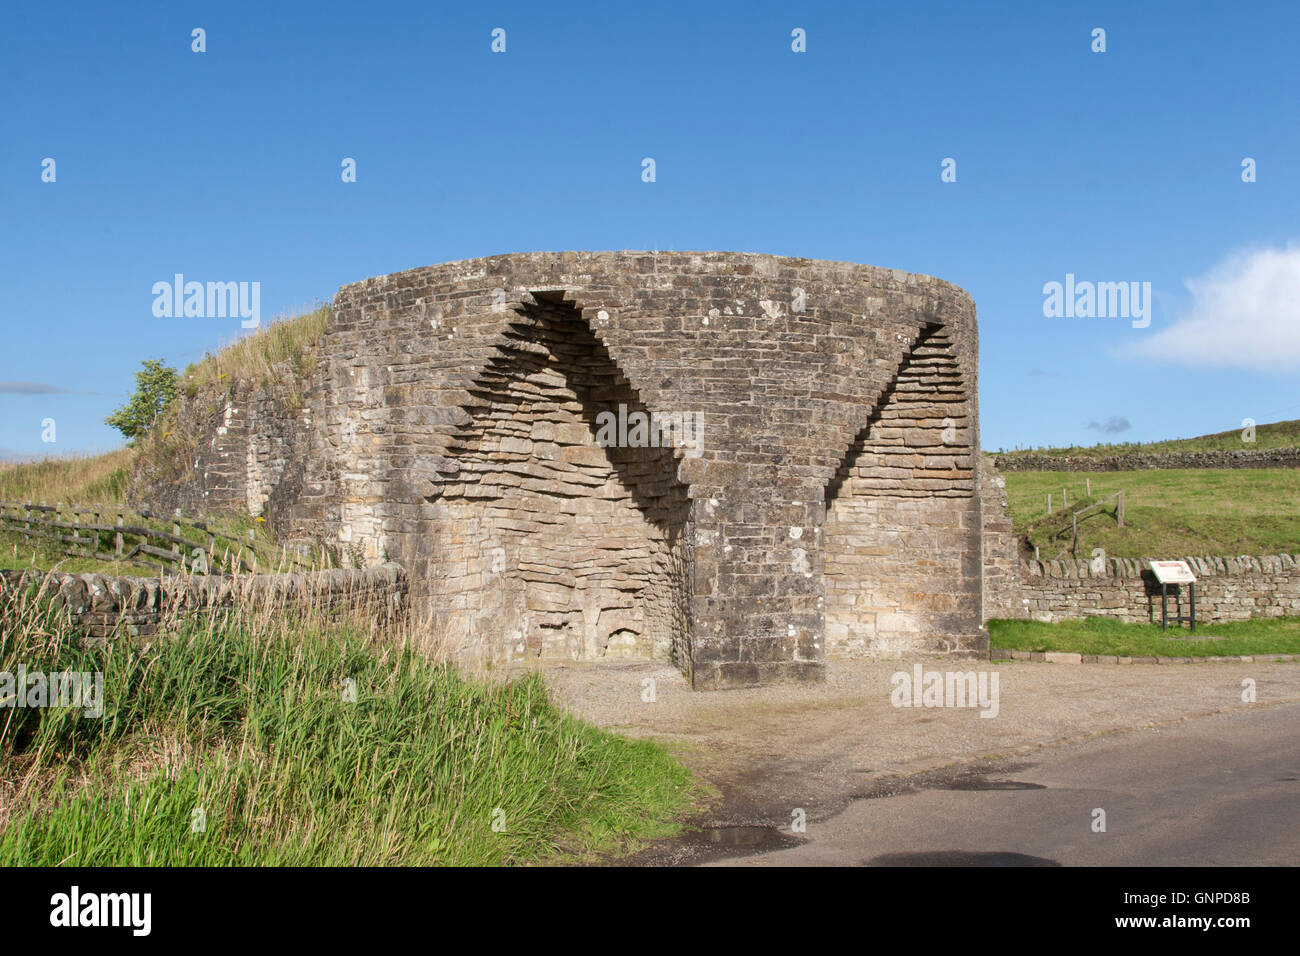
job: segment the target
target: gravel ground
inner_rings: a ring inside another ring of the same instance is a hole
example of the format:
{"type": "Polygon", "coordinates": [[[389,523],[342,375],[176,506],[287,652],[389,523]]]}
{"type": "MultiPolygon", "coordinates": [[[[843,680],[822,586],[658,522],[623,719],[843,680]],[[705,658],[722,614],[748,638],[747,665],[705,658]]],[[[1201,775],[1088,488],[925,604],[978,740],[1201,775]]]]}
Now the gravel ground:
{"type": "MultiPolygon", "coordinates": [[[[918,660],[830,662],[825,683],[703,693],[690,691],[680,673],[668,665],[642,662],[551,665],[542,669],[556,699],[582,719],[627,735],[656,737],[667,742],[698,777],[717,788],[718,797],[693,820],[700,828],[789,827],[794,808],[802,808],[811,822],[836,814],[852,799],[887,790],[899,777],[1026,755],[1043,747],[1203,716],[1300,701],[1300,664],[1280,662],[1110,665],[918,660]],[[979,708],[893,707],[891,675],[920,662],[927,670],[954,671],[985,670],[999,673],[999,711],[995,718],[981,718],[979,708]],[[1242,702],[1244,678],[1254,679],[1257,703],[1242,702]],[[647,678],[654,681],[654,701],[643,701],[647,678]]],[[[679,849],[651,856],[650,862],[682,862],[679,849]]]]}

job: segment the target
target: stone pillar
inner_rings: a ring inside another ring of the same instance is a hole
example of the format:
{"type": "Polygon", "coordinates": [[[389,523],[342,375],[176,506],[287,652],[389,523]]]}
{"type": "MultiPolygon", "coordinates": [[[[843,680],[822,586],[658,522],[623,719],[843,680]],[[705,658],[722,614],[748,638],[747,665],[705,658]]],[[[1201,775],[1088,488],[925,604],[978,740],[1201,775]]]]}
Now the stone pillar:
{"type": "Polygon", "coordinates": [[[713,462],[702,464],[700,480],[693,484],[694,567],[690,579],[692,589],[691,681],[696,690],[752,686],[777,681],[815,681],[824,679],[823,529],[826,511],[821,490],[792,479],[773,478],[773,468],[713,462]]]}

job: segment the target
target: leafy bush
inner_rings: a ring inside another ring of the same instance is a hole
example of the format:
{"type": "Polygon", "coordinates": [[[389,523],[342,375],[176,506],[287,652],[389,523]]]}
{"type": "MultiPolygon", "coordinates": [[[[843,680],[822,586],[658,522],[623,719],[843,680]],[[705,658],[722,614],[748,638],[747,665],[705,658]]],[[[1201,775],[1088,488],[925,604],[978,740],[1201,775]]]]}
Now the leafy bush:
{"type": "Polygon", "coordinates": [[[104,422],[119,430],[128,439],[135,440],[144,436],[163,412],[178,396],[179,377],[175,369],[164,365],[161,359],[143,360],[143,369],[136,373],[136,391],[124,406],[116,410],[104,422]]]}

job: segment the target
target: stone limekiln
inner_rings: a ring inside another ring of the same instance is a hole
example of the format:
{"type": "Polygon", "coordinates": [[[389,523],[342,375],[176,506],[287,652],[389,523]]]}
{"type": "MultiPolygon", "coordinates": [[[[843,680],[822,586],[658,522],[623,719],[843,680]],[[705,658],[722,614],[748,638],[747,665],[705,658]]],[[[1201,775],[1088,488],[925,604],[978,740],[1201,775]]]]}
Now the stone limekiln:
{"type": "Polygon", "coordinates": [[[411,608],[465,660],[672,658],[701,690],[821,677],[827,656],[886,656],[915,650],[982,655],[982,566],[974,303],[964,291],[938,279],[853,264],[735,253],[562,253],[504,255],[415,269],[342,287],[311,371],[300,383],[236,384],[214,405],[181,411],[202,420],[193,474],[168,502],[203,512],[238,504],[266,517],[282,533],[326,540],[370,565],[395,560],[408,569],[411,608]],[[665,441],[634,426],[642,414],[688,426],[665,441]],[[602,426],[620,416],[626,426],[623,444],[597,440],[602,426]]]}

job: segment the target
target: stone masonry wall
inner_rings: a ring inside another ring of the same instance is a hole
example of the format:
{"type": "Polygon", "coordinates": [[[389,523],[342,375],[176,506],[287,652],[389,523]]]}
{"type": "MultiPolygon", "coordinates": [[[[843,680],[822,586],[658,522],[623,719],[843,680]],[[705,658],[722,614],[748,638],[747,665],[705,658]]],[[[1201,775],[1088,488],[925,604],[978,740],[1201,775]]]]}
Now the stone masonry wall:
{"type": "MultiPolygon", "coordinates": [[[[1007,511],[1006,481],[987,459],[980,479],[984,513],[983,536],[984,619],[1079,620],[1093,615],[1135,623],[1151,623],[1160,621],[1160,588],[1149,568],[1149,559],[1110,558],[1095,570],[1088,559],[1044,561],[1023,560],[1007,511]]],[[[1289,554],[1262,556],[1184,558],[1198,578],[1196,592],[1198,621],[1212,622],[1300,614],[1300,564],[1289,554]]],[[[1188,593],[1170,587],[1170,615],[1187,614],[1188,593]]]]}
{"type": "Polygon", "coordinates": [[[981,476],[981,495],[983,506],[983,619],[1025,617],[1026,600],[1022,592],[1022,564],[1019,553],[1019,546],[1008,511],[1006,480],[997,470],[986,463],[981,476]]]}
{"type": "MultiPolygon", "coordinates": [[[[1149,560],[1110,559],[1095,572],[1087,560],[1029,561],[1022,564],[1023,613],[1006,615],[1052,622],[1098,615],[1128,622],[1159,623],[1161,610],[1160,588],[1149,568],[1149,560]]],[[[1300,614],[1300,556],[1285,554],[1261,556],[1185,558],[1196,577],[1197,622],[1229,621],[1300,614]]],[[[1188,592],[1184,587],[1177,603],[1170,588],[1170,614],[1187,613],[1188,592]]]]}
{"type": "Polygon", "coordinates": [[[1156,454],[1150,453],[1137,453],[1103,457],[1034,455],[995,456],[994,463],[1000,471],[1055,471],[1088,472],[1123,471],[1166,469],[1196,469],[1300,467],[1300,448],[1263,449],[1156,454]]]}
{"type": "Polygon", "coordinates": [[[203,386],[196,395],[179,403],[177,420],[168,431],[182,440],[171,447],[165,438],[154,454],[175,457],[164,479],[156,466],[137,474],[131,496],[133,503],[169,513],[178,508],[187,513],[203,515],[235,510],[264,518],[277,533],[287,532],[290,509],[301,492],[302,472],[306,464],[306,443],[314,425],[309,397],[309,383],[300,379],[293,363],[277,365],[270,380],[224,382],[203,386]],[[193,448],[183,443],[183,438],[197,438],[193,448]]]}
{"type": "Polygon", "coordinates": [[[966,388],[951,338],[938,328],[927,329],[909,352],[867,426],[859,434],[827,491],[826,554],[826,636],[828,657],[892,656],[918,649],[918,635],[938,635],[946,650],[972,654],[980,648],[980,632],[970,626],[980,618],[980,573],[979,500],[974,491],[974,456],[971,450],[966,388]]]}
{"type": "Polygon", "coordinates": [[[92,638],[100,639],[119,634],[146,636],[156,633],[160,621],[169,614],[202,613],[241,606],[256,608],[268,603],[288,609],[309,604],[324,609],[370,607],[386,623],[396,622],[405,613],[407,577],[400,566],[389,564],[369,569],[351,570],[339,569],[298,574],[222,576],[192,575],[152,578],[19,570],[0,570],[0,600],[10,600],[18,590],[39,586],[55,608],[64,612],[92,638]]]}
{"type": "Polygon", "coordinates": [[[432,508],[440,544],[429,556],[427,579],[434,630],[453,636],[459,657],[590,659],[623,656],[677,660],[685,651],[674,639],[687,631],[684,572],[685,524],[690,502],[677,478],[673,450],[666,447],[602,447],[596,442],[598,411],[609,404],[633,412],[645,410],[604,349],[572,307],[553,302],[525,308],[510,334],[511,344],[487,364],[471,391],[474,413],[455,432],[432,508]]]}
{"type": "Polygon", "coordinates": [[[867,654],[910,650],[982,653],[978,433],[975,307],[965,292],[934,278],[852,264],[735,253],[564,253],[508,255],[450,263],[367,280],[340,289],[298,410],[234,402],[236,413],[253,408],[260,428],[282,436],[283,465],[256,470],[237,441],[224,448],[238,477],[218,480],[213,449],[198,455],[208,496],[263,503],[280,534],[321,539],[374,563],[395,559],[410,571],[411,604],[467,658],[644,656],[675,658],[698,689],[821,678],[828,642],[867,654]],[[623,409],[702,421],[703,439],[692,447],[603,446],[592,438],[598,416],[623,409]]]}

